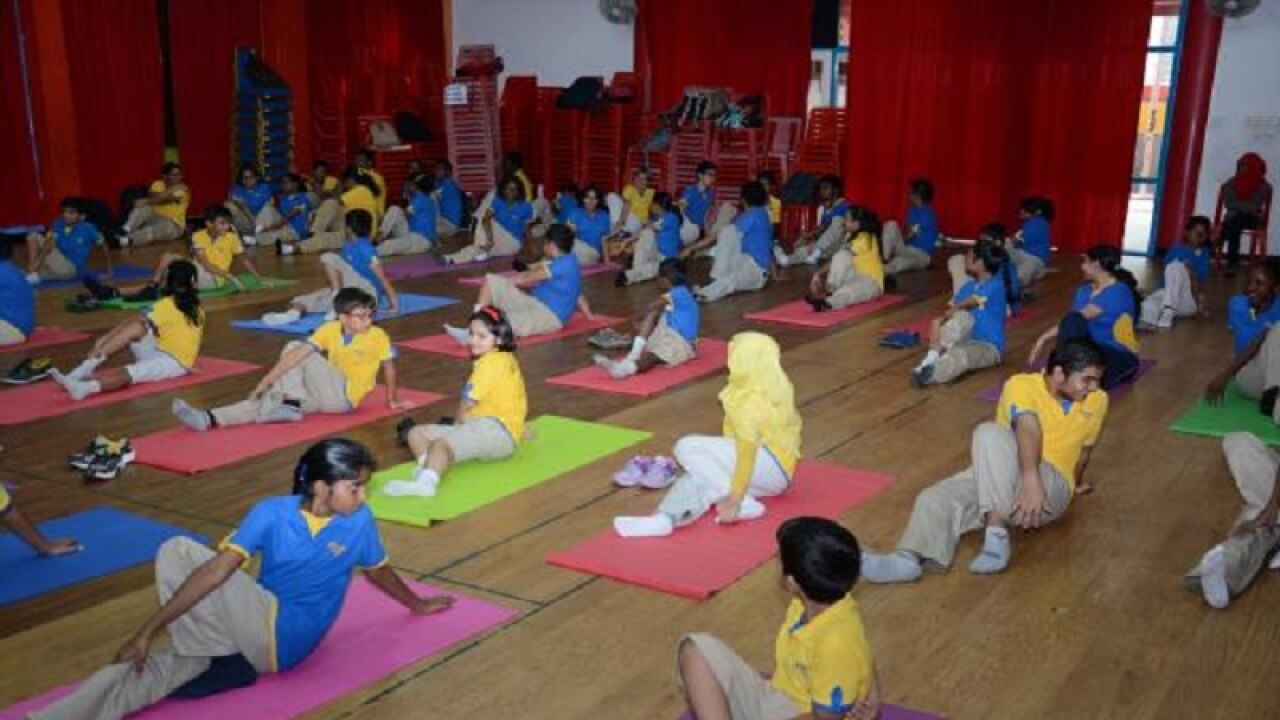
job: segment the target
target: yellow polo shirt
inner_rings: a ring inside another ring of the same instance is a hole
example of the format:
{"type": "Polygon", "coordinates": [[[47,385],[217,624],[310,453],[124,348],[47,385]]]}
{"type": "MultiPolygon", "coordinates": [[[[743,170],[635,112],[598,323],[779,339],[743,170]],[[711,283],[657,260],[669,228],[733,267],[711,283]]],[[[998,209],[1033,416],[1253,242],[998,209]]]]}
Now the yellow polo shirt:
{"type": "Polygon", "coordinates": [[[370,213],[373,223],[373,229],[378,229],[381,215],[377,200],[369,189],[362,185],[357,184],[352,188],[342,193],[340,197],[340,202],[346,211],[361,209],[370,213]]]}
{"type": "Polygon", "coordinates": [[[776,196],[770,196],[768,203],[768,213],[771,224],[777,225],[781,223],[782,202],[780,198],[776,196]]]}
{"type": "Polygon", "coordinates": [[[515,177],[521,184],[525,194],[525,200],[532,203],[535,198],[534,193],[534,188],[533,184],[523,169],[515,172],[515,177]]]}
{"type": "Polygon", "coordinates": [[[650,222],[650,208],[655,192],[653,188],[648,188],[642,193],[633,185],[629,184],[624,187],[622,194],[623,199],[629,204],[630,214],[644,223],[650,222]]]}
{"type": "MultiPolygon", "coordinates": [[[[241,255],[244,251],[242,241],[236,232],[232,231],[225,233],[214,239],[207,229],[196,232],[192,238],[193,250],[204,255],[210,264],[223,272],[229,272],[236,256],[241,255]]],[[[218,278],[219,285],[225,282],[222,278],[218,278]]]]}
{"type": "Polygon", "coordinates": [[[466,418],[493,417],[502,423],[515,442],[519,442],[523,436],[527,414],[527,396],[521,370],[514,353],[493,350],[475,360],[472,373],[463,391],[464,400],[474,404],[467,412],[466,418]]]}
{"type": "Polygon", "coordinates": [[[325,323],[315,330],[307,342],[325,354],[328,361],[337,368],[346,380],[346,395],[353,410],[374,389],[381,364],[396,357],[388,335],[381,327],[371,326],[366,332],[352,336],[346,336],[340,321],[334,320],[325,323]]]}
{"type": "Polygon", "coordinates": [[[868,232],[860,232],[852,240],[849,246],[853,256],[853,266],[855,271],[875,281],[883,292],[885,273],[878,243],[874,235],[868,232]]]}
{"type": "Polygon", "coordinates": [[[1010,377],[1004,385],[997,411],[997,423],[1012,428],[1012,419],[1025,414],[1036,415],[1042,430],[1042,460],[1059,471],[1073,490],[1075,486],[1075,468],[1083,448],[1095,445],[1102,429],[1109,405],[1107,392],[1100,390],[1092,391],[1083,402],[1071,403],[1056,396],[1049,390],[1045,376],[1039,373],[1024,373],[1010,377]]]}
{"type": "Polygon", "coordinates": [[[378,196],[374,198],[374,202],[376,209],[375,218],[375,222],[379,221],[382,216],[385,212],[387,192],[386,183],[382,175],[376,171],[371,169],[367,169],[360,171],[373,180],[379,191],[378,196]]]}
{"type": "Polygon", "coordinates": [[[183,184],[174,188],[167,188],[163,180],[156,180],[148,188],[150,194],[159,194],[167,191],[171,192],[178,198],[178,202],[151,206],[152,210],[157,214],[170,219],[180,227],[185,229],[187,212],[190,201],[189,189],[183,184]]]}
{"type": "Polygon", "coordinates": [[[857,701],[870,694],[873,675],[871,652],[858,607],[852,596],[846,596],[812,619],[804,618],[805,608],[799,599],[792,599],[775,644],[776,669],[772,681],[773,687],[793,700],[803,714],[816,710],[833,715],[844,716],[857,701]]]}
{"type": "Polygon", "coordinates": [[[157,349],[175,358],[180,364],[189,369],[193,367],[198,356],[202,340],[204,321],[204,311],[200,310],[200,323],[194,326],[177,306],[172,298],[164,298],[155,303],[144,315],[155,333],[157,349]]]}

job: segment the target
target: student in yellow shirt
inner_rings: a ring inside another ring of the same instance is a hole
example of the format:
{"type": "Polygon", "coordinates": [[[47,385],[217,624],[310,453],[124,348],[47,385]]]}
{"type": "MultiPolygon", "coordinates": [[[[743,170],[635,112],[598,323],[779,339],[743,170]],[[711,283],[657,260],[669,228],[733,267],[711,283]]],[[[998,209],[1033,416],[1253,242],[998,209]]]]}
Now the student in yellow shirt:
{"type": "Polygon", "coordinates": [[[362,149],[355,154],[355,166],[360,173],[372,181],[374,188],[372,188],[375,201],[375,219],[379,223],[386,210],[387,191],[385,179],[375,168],[375,158],[372,152],[362,149]]]}
{"type": "Polygon", "coordinates": [[[340,191],[340,179],[330,174],[328,162],[321,160],[313,163],[313,172],[307,183],[307,193],[311,208],[317,208],[323,200],[337,197],[340,191]]]}
{"type": "Polygon", "coordinates": [[[470,321],[468,347],[473,359],[473,370],[463,390],[455,419],[447,422],[416,426],[407,434],[407,442],[418,463],[411,480],[390,482],[383,490],[387,495],[432,497],[436,494],[439,484],[452,464],[474,460],[498,460],[510,457],[523,437],[527,411],[527,395],[520,367],[515,355],[516,341],[514,330],[500,309],[484,305],[473,314],[470,321]]]}
{"type": "Polygon", "coordinates": [[[296,244],[287,243],[281,239],[277,240],[277,252],[282,255],[291,255],[297,253],[314,253],[341,249],[345,237],[344,224],[344,214],[353,210],[363,210],[369,213],[375,228],[379,226],[381,214],[377,204],[381,191],[372,176],[352,165],[343,171],[340,197],[324,200],[314,211],[311,228],[312,235],[296,244]]]}
{"type": "Polygon", "coordinates": [[[118,325],[95,342],[87,358],[68,374],[52,371],[51,375],[76,401],[100,392],[116,391],[134,384],[168,380],[181,377],[191,372],[199,355],[205,320],[196,285],[197,270],[193,263],[178,259],[170,264],[165,275],[164,297],[143,313],[118,325]],[[120,367],[102,368],[106,360],[127,347],[132,351],[133,362],[120,367]]]}
{"type": "Polygon", "coordinates": [[[0,483],[0,523],[28,545],[40,556],[52,557],[79,552],[83,547],[73,538],[49,539],[21,513],[4,486],[0,483]]]}
{"type": "Polygon", "coordinates": [[[857,602],[850,593],[858,578],[861,555],[857,539],[846,529],[828,518],[798,517],[783,522],[776,534],[784,588],[792,598],[775,640],[775,672],[768,680],[717,637],[701,633],[687,635],[679,644],[677,670],[690,712],[699,719],[770,720],[871,720],[879,716],[880,702],[872,655],[857,602]]]}
{"type": "MultiPolygon", "coordinates": [[[[192,235],[190,258],[194,263],[197,271],[197,288],[201,290],[214,289],[229,283],[241,291],[245,290],[244,283],[231,271],[234,263],[238,261],[246,272],[260,279],[261,277],[252,260],[245,252],[240,238],[232,226],[234,216],[225,206],[213,206],[205,212],[205,228],[192,235]]],[[[187,259],[183,256],[173,253],[165,253],[157,264],[150,287],[157,298],[169,266],[175,261],[187,259]]]]}
{"type": "Polygon", "coordinates": [[[778,189],[775,173],[770,170],[764,170],[757,173],[756,180],[763,185],[769,198],[767,207],[770,220],[774,227],[776,236],[780,235],[779,231],[781,221],[782,201],[778,194],[773,191],[778,189]]]}
{"type": "Polygon", "coordinates": [[[613,226],[611,235],[636,235],[649,223],[651,216],[650,207],[655,191],[649,184],[650,178],[649,171],[645,168],[637,168],[632,175],[632,182],[623,188],[621,195],[610,193],[606,198],[606,205],[609,209],[613,226]]]}
{"type": "Polygon", "coordinates": [[[863,558],[863,575],[873,583],[911,582],[919,579],[923,568],[945,572],[952,563],[957,544],[963,534],[984,528],[983,548],[968,568],[975,574],[1002,573],[1012,556],[1010,525],[1031,530],[1059,520],[1066,511],[1073,495],[1090,492],[1094,487],[1082,478],[1106,420],[1109,396],[1099,388],[1104,368],[1103,352],[1091,341],[1076,340],[1059,345],[1051,354],[1045,372],[1014,375],[1004,385],[994,422],[981,423],[972,434],[972,466],[926,489],[917,498],[906,529],[893,554],[867,554],[863,558]]]}
{"type": "Polygon", "coordinates": [[[830,262],[812,276],[809,292],[805,299],[817,313],[843,308],[873,300],[883,295],[885,287],[885,274],[879,239],[880,225],[874,213],[865,207],[852,207],[845,218],[846,245],[837,251],[830,262]]]}
{"type": "Polygon", "coordinates": [[[374,388],[380,369],[387,387],[386,401],[389,408],[400,409],[409,405],[398,398],[394,350],[385,331],[374,325],[377,303],[373,296],[358,288],[345,288],[337,293],[332,304],[338,319],[323,324],[304,342],[294,341],[287,344],[275,366],[262,378],[246,400],[223,407],[207,410],[198,409],[179,399],[174,401],[171,412],[187,427],[196,431],[254,423],[300,422],[310,413],[353,413],[374,388]]]}
{"type": "Polygon", "coordinates": [[[186,232],[186,215],[190,202],[190,191],[185,183],[180,165],[170,162],[162,166],[162,178],[153,182],[148,189],[148,196],[137,200],[118,237],[120,247],[137,246],[176,240],[186,232]]]}
{"type": "Polygon", "coordinates": [[[719,524],[761,518],[767,510],[758,498],[780,495],[790,488],[800,453],[802,422],[795,405],[793,386],[781,365],[780,350],[773,338],[757,332],[741,332],[731,339],[728,355],[729,381],[718,397],[725,412],[721,436],[684,436],[674,446],[675,461],[682,470],[653,515],[614,518],[614,529],[621,537],[652,537],[669,535],[677,528],[692,524],[714,507],[719,524]]]}

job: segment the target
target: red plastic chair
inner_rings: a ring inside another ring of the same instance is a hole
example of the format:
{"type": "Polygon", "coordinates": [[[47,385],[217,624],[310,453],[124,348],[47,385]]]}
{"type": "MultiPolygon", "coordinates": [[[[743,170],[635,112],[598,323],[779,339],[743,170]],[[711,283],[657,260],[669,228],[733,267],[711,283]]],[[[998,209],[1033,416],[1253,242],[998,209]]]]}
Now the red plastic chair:
{"type": "MultiPolygon", "coordinates": [[[[1269,202],[1263,207],[1262,218],[1259,228],[1255,229],[1242,231],[1241,238],[1242,244],[1247,243],[1250,268],[1268,257],[1268,232],[1271,203],[1269,202]]],[[[1222,236],[1222,222],[1224,215],[1224,202],[1222,186],[1220,186],[1217,197],[1211,235],[1218,265],[1222,264],[1225,253],[1224,240],[1222,236]]]]}

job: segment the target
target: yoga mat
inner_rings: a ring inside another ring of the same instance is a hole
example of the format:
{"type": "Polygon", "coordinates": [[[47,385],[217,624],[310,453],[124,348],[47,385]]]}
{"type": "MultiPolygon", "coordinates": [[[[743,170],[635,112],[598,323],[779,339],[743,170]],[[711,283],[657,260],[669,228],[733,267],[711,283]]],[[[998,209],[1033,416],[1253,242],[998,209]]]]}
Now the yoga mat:
{"type": "Polygon", "coordinates": [[[1225,392],[1222,405],[1217,407],[1209,405],[1203,398],[1199,398],[1191,408],[1169,427],[1176,432],[1214,437],[1222,437],[1232,432],[1250,432],[1269,445],[1280,445],[1280,427],[1269,417],[1261,413],[1259,400],[1247,398],[1233,381],[1225,392]]]}
{"type": "Polygon", "coordinates": [[[802,300],[786,303],[766,311],[745,314],[745,318],[752,321],[818,329],[830,328],[906,302],[907,296],[896,294],[886,294],[872,301],[858,304],[843,309],[824,312],[815,312],[809,304],[802,300]]]}
{"type": "Polygon", "coordinates": [[[703,338],[698,342],[698,355],[692,360],[675,367],[659,366],[646,373],[634,375],[623,380],[616,380],[610,377],[606,371],[593,365],[573,372],[549,378],[547,382],[551,384],[632,396],[644,397],[656,394],[677,385],[718,372],[726,367],[728,346],[725,341],[703,338]]]}
{"type": "MultiPolygon", "coordinates": [[[[1133,379],[1118,386],[1109,391],[1111,401],[1121,397],[1132,389],[1134,385],[1152,371],[1157,364],[1156,360],[1149,358],[1140,358],[1138,370],[1133,379]]],[[[982,391],[977,397],[985,402],[998,403],[1005,382],[1001,382],[982,391]]],[[[1034,370],[1038,371],[1043,370],[1044,364],[1038,363],[1034,370]]]]}
{"type": "MultiPolygon", "coordinates": [[[[792,490],[781,497],[761,499],[769,511],[762,519],[722,527],[714,522],[714,510],[691,526],[682,528],[667,538],[620,538],[611,527],[569,549],[549,555],[546,561],[553,565],[590,574],[595,574],[700,601],[725,588],[770,559],[776,552],[775,530],[788,518],[809,515],[835,518],[889,486],[895,478],[885,474],[860,471],[818,461],[802,461],[792,490]]],[[[655,493],[651,502],[656,504],[659,499],[655,493]]]]}
{"type": "Polygon", "coordinates": [[[422,527],[429,526],[432,521],[445,520],[457,517],[519,491],[559,476],[648,439],[652,433],[554,416],[543,416],[530,422],[525,439],[510,459],[489,462],[477,461],[461,463],[450,469],[441,483],[438,494],[433,498],[387,496],[381,492],[382,486],[393,480],[409,479],[415,466],[411,461],[377,473],[372,478],[368,495],[370,506],[377,518],[422,527]]]}
{"type": "Polygon", "coordinates": [[[261,369],[255,364],[209,357],[200,357],[192,372],[182,377],[166,381],[133,385],[119,391],[97,394],[76,402],[59,386],[51,380],[13,388],[4,393],[4,403],[0,405],[0,426],[14,425],[121,402],[261,369]]]}
{"type": "MultiPolygon", "coordinates": [[[[942,716],[940,716],[899,706],[882,703],[878,720],[943,720],[942,716]]],[[[690,712],[686,712],[676,720],[696,720],[690,712]]]]}
{"type": "MultiPolygon", "coordinates": [[[[353,579],[337,622],[311,656],[288,672],[262,674],[253,686],[197,700],[167,700],[129,718],[136,720],[204,720],[234,718],[277,720],[295,717],[340,697],[356,691],[413,664],[502,625],[514,618],[518,613],[502,606],[406,579],[406,583],[419,594],[445,594],[456,598],[452,608],[437,615],[415,616],[360,577],[353,579]]],[[[19,720],[71,692],[76,685],[66,685],[0,711],[0,720],[19,720]]]]}
{"type": "Polygon", "coordinates": [[[383,268],[388,278],[393,281],[432,276],[436,274],[461,270],[477,269],[497,267],[504,264],[509,267],[511,262],[511,257],[495,257],[485,261],[454,264],[448,264],[428,255],[423,255],[410,259],[384,263],[383,268]]]}
{"type": "MultiPolygon", "coordinates": [[[[100,279],[104,281],[132,281],[146,279],[152,276],[153,270],[148,268],[130,264],[120,264],[114,266],[111,273],[98,273],[100,279]]],[[[71,279],[51,280],[43,280],[35,287],[39,290],[57,289],[82,286],[81,276],[71,279]]]]}
{"type": "MultiPolygon", "coordinates": [[[[927,342],[934,317],[930,316],[906,323],[883,328],[881,333],[888,334],[901,331],[918,333],[927,342]]],[[[1022,310],[1016,315],[1006,320],[1005,329],[1011,329],[1017,327],[1037,318],[1041,313],[1040,308],[1028,308],[1022,310]]]]}
{"type": "MultiPolygon", "coordinates": [[[[289,287],[297,284],[296,280],[266,277],[260,281],[252,275],[246,273],[237,276],[246,287],[246,293],[266,289],[289,287]]],[[[150,308],[156,301],[144,300],[128,300],[119,297],[101,301],[100,307],[113,310],[144,310],[150,308]]],[[[235,295],[241,293],[236,287],[228,282],[215,288],[202,289],[198,291],[201,298],[210,299],[235,295]]]]}
{"type": "MultiPolygon", "coordinates": [[[[600,274],[615,273],[622,269],[619,264],[601,262],[581,266],[581,277],[587,277],[600,274]]],[[[476,286],[482,285],[484,280],[484,275],[466,276],[458,278],[458,282],[465,285],[476,286]]],[[[516,276],[515,271],[505,271],[496,274],[509,278],[516,276]]]]}
{"type": "MultiPolygon", "coordinates": [[[[257,320],[232,320],[232,328],[255,330],[293,335],[309,335],[325,322],[325,313],[308,313],[296,322],[287,325],[271,326],[257,320]]],[[[383,311],[379,312],[377,320],[384,321],[426,312],[458,303],[457,299],[445,297],[404,293],[399,295],[400,311],[393,315],[383,311]]]]}
{"type": "Polygon", "coordinates": [[[0,346],[0,353],[10,353],[27,352],[41,348],[58,345],[89,339],[90,335],[86,333],[57,327],[36,327],[32,333],[25,342],[15,345],[0,346]]]}
{"type": "MultiPolygon", "coordinates": [[[[560,330],[554,333],[517,338],[517,347],[522,348],[542,344],[567,337],[590,332],[622,322],[622,318],[598,315],[590,321],[580,313],[575,313],[568,324],[560,330]]],[[[397,343],[403,347],[414,350],[447,355],[460,358],[469,358],[469,350],[442,333],[397,343]]]]}
{"type": "Polygon", "coordinates": [[[85,547],[78,553],[55,557],[41,557],[12,532],[0,533],[0,607],[39,596],[151,561],[162,543],[172,537],[184,535],[205,543],[205,538],[185,530],[116,509],[102,507],[39,523],[40,531],[51,540],[72,536],[85,547]]]}
{"type": "MultiPolygon", "coordinates": [[[[225,466],[293,445],[319,440],[327,436],[340,434],[355,427],[406,412],[387,408],[385,388],[379,386],[367,396],[355,412],[347,414],[310,414],[302,422],[272,424],[268,427],[254,424],[196,432],[181,426],[133,439],[139,464],[189,475],[225,466]]],[[[440,394],[399,388],[400,399],[414,402],[413,409],[421,408],[442,398],[440,394]]]]}

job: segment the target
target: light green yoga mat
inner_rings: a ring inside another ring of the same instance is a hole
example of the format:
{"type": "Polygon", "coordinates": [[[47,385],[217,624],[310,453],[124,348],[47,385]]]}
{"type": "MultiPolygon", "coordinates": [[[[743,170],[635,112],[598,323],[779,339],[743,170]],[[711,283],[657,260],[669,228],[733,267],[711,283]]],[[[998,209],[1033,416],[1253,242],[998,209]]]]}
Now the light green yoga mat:
{"type": "MultiPolygon", "coordinates": [[[[297,284],[296,280],[278,278],[264,277],[261,282],[255,277],[249,274],[239,274],[238,277],[249,292],[258,290],[293,286],[297,284]]],[[[114,298],[100,303],[102,308],[118,310],[140,310],[150,308],[154,301],[129,301],[122,298],[114,298]]],[[[199,295],[203,298],[214,298],[234,295],[240,292],[234,285],[227,283],[218,287],[200,290],[199,295]]]]}
{"type": "Polygon", "coordinates": [[[476,461],[461,463],[451,468],[441,483],[438,494],[431,498],[409,497],[391,497],[381,493],[381,487],[392,480],[409,479],[415,466],[411,461],[374,474],[370,484],[369,505],[378,519],[425,527],[436,521],[454,518],[524,489],[551,479],[637,444],[651,437],[652,433],[554,416],[543,416],[529,423],[530,434],[510,459],[490,462],[476,461]]]}
{"type": "Polygon", "coordinates": [[[1227,433],[1243,431],[1253,433],[1267,444],[1280,445],[1280,428],[1269,418],[1261,413],[1258,400],[1245,397],[1232,382],[1225,393],[1222,406],[1209,406],[1202,398],[1185,414],[1170,426],[1173,431],[1215,437],[1224,437],[1227,433]]]}

